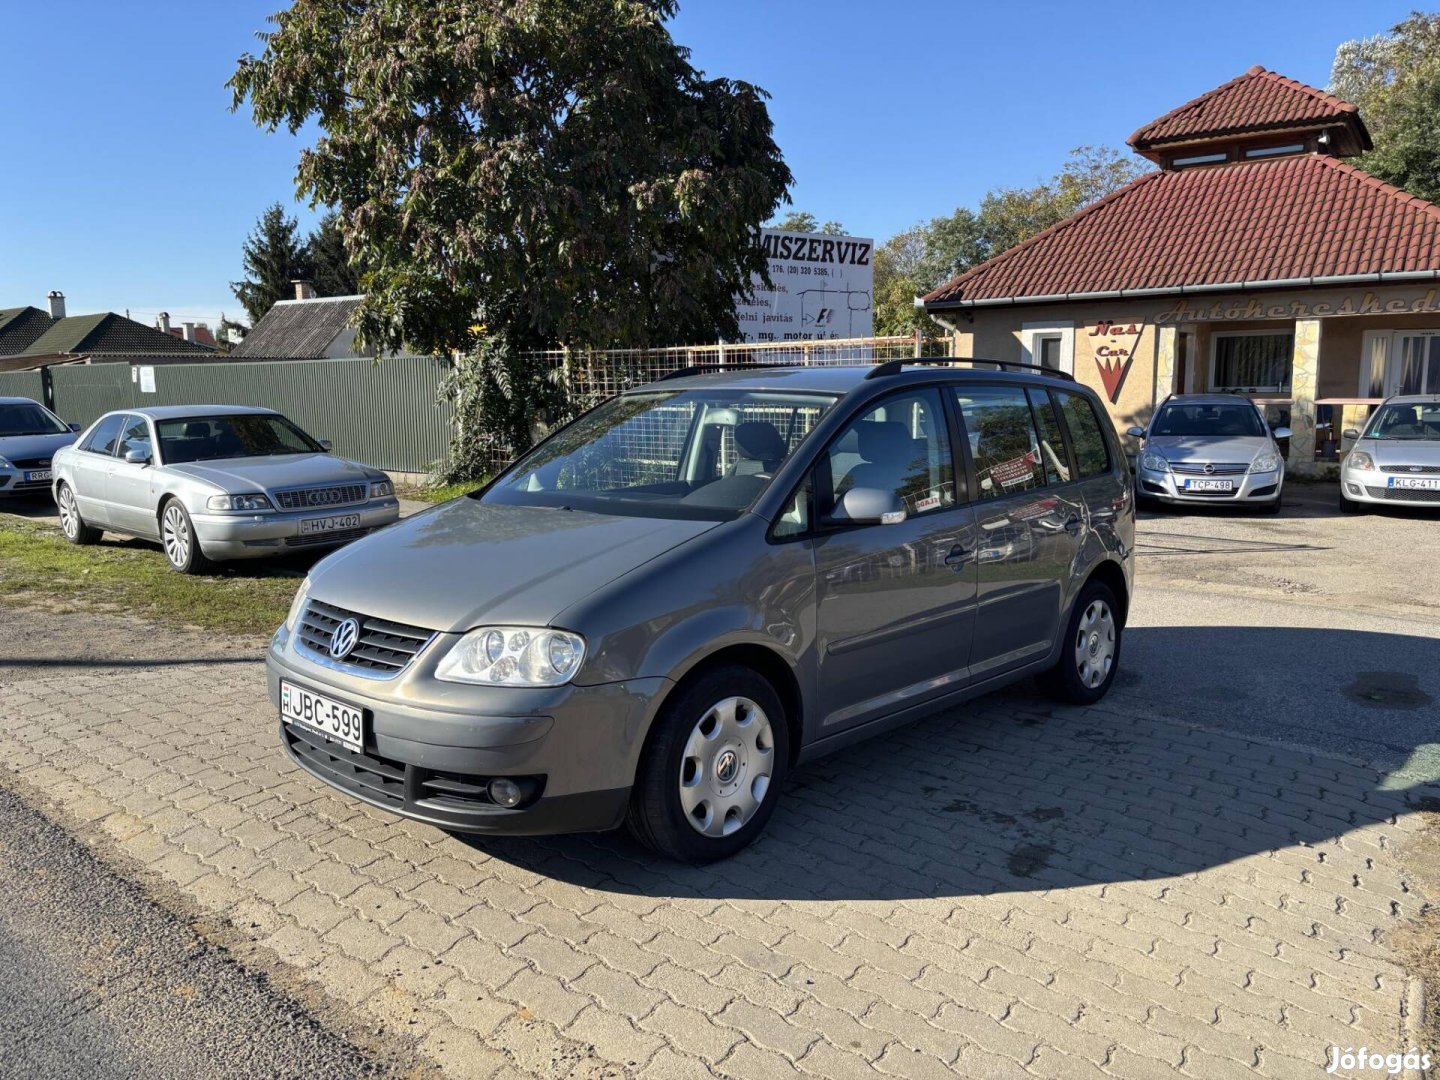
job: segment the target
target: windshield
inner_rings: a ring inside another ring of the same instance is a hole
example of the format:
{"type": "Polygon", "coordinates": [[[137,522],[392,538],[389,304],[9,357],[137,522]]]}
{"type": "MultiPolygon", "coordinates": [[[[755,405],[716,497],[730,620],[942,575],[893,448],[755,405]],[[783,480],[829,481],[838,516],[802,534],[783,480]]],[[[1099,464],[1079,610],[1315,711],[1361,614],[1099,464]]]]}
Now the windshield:
{"type": "Polygon", "coordinates": [[[614,398],[535,448],[481,497],[485,503],[555,507],[611,514],[724,521],[738,516],[767,487],[774,474],[836,400],[835,396],[732,388],[638,392],[614,398]]]}
{"type": "Polygon", "coordinates": [[[1244,403],[1174,403],[1163,406],[1155,416],[1150,433],[1151,437],[1160,436],[1190,437],[1203,436],[1230,437],[1256,437],[1266,435],[1266,430],[1255,406],[1244,403]]]}
{"type": "Polygon", "coordinates": [[[209,416],[158,421],[156,425],[163,463],[170,464],[210,460],[323,452],[323,448],[285,417],[269,414],[242,414],[230,416],[209,416]]]}
{"type": "Polygon", "coordinates": [[[70,428],[37,403],[23,402],[19,403],[0,403],[0,437],[39,435],[70,434],[70,428]]]}
{"type": "Polygon", "coordinates": [[[1440,440],[1440,401],[1432,403],[1402,404],[1389,404],[1381,406],[1373,416],[1364,434],[1365,438],[1392,440],[1440,440]]]}

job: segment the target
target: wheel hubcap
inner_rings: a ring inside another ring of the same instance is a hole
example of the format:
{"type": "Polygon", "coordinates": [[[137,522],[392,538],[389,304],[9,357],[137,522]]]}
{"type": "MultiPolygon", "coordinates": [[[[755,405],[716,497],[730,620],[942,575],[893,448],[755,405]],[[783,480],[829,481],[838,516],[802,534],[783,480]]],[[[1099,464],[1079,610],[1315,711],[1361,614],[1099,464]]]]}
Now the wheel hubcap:
{"type": "Polygon", "coordinates": [[[181,511],[173,505],[166,510],[163,519],[163,541],[167,556],[174,566],[183,566],[188,560],[190,545],[189,533],[181,511]]]}
{"type": "Polygon", "coordinates": [[[754,701],[743,697],[730,697],[714,704],[700,717],[686,743],[678,777],[680,801],[691,827],[704,836],[717,837],[728,835],[743,827],[764,802],[773,772],[774,760],[773,732],[767,715],[754,701]]]}
{"type": "Polygon", "coordinates": [[[1085,609],[1080,621],[1075,647],[1075,660],[1077,672],[1083,685],[1092,688],[1100,686],[1108,676],[1113,666],[1116,649],[1116,628],[1113,615],[1107,603],[1102,600],[1095,600],[1085,609]]]}
{"type": "Polygon", "coordinates": [[[79,519],[73,496],[69,488],[65,486],[61,492],[59,506],[62,528],[67,537],[74,537],[78,531],[79,519]]]}

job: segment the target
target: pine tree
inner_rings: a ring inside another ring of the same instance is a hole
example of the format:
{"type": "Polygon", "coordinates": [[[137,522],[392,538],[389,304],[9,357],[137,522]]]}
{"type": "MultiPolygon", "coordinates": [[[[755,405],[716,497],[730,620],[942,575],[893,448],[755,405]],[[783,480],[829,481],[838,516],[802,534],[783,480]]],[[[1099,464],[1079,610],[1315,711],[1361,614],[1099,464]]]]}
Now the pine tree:
{"type": "Polygon", "coordinates": [[[307,248],[312,274],[312,282],[318,296],[343,296],[359,294],[362,290],[360,278],[364,268],[351,264],[339,226],[338,215],[333,210],[322,217],[307,241],[307,248]]]}
{"type": "Polygon", "coordinates": [[[245,309],[252,325],[265,315],[277,300],[293,297],[293,280],[310,278],[311,270],[307,245],[297,238],[297,221],[286,216],[282,205],[277,201],[264,212],[242,247],[245,280],[230,283],[232,290],[245,309]]]}

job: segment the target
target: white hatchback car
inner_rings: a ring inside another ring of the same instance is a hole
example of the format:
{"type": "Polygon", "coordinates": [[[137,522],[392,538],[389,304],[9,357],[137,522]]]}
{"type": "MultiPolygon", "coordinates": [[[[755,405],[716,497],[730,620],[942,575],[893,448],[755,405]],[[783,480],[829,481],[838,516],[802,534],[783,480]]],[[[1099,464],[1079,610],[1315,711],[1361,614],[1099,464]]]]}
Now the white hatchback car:
{"type": "Polygon", "coordinates": [[[1428,507],[1440,506],[1440,395],[1393,396],[1375,410],[1362,432],[1350,428],[1344,432],[1346,438],[1358,440],[1343,461],[1339,505],[1343,512],[1356,513],[1379,504],[1428,507]]]}

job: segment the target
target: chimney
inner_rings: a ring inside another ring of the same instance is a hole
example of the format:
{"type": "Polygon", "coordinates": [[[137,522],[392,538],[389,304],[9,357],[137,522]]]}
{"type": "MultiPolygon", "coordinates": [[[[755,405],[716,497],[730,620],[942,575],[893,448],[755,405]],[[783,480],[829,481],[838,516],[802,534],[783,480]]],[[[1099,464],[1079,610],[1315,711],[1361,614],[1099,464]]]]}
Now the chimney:
{"type": "Polygon", "coordinates": [[[295,287],[295,300],[300,301],[311,300],[316,298],[316,293],[314,287],[309,281],[302,279],[295,279],[291,282],[295,287]]]}
{"type": "Polygon", "coordinates": [[[64,293],[53,290],[47,296],[50,317],[55,320],[66,318],[66,310],[64,293]]]}
{"type": "Polygon", "coordinates": [[[166,333],[170,333],[170,316],[168,312],[159,312],[157,320],[157,328],[166,333]]]}
{"type": "Polygon", "coordinates": [[[190,321],[182,323],[182,338],[187,342],[194,342],[195,338],[195,323],[190,321]]]}

